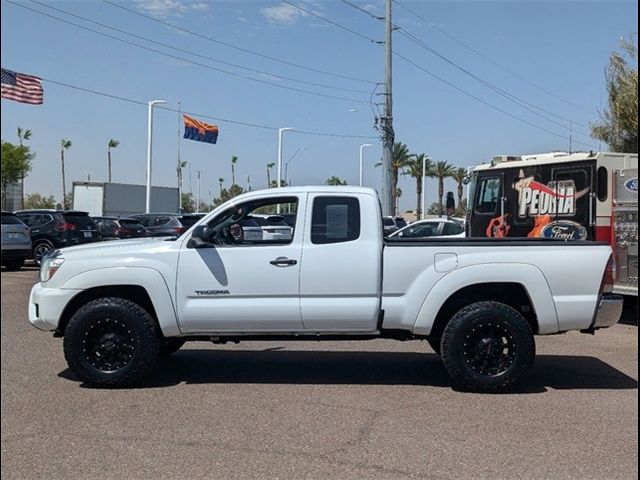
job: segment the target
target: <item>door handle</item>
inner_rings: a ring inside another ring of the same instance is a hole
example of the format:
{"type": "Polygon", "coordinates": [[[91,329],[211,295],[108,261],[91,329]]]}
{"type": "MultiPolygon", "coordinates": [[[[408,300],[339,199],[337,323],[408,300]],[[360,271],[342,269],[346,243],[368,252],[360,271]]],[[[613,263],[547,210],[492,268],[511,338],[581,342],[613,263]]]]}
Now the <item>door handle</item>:
{"type": "Polygon", "coordinates": [[[275,259],[270,261],[269,263],[275,266],[281,267],[288,266],[292,266],[297,264],[297,261],[295,260],[284,257],[279,257],[275,259]]]}

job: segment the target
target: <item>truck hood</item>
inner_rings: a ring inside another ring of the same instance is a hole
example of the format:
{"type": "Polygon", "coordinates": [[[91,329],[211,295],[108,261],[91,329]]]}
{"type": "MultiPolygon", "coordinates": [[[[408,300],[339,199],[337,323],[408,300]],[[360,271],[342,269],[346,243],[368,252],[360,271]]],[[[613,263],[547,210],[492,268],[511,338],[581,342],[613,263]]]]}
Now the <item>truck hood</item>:
{"type": "Polygon", "coordinates": [[[125,255],[130,252],[144,250],[150,247],[156,247],[163,242],[166,242],[166,238],[160,237],[152,237],[150,238],[123,240],[117,240],[84,244],[60,249],[61,255],[66,258],[71,257],[99,254],[100,255],[113,253],[119,255],[125,255]]]}

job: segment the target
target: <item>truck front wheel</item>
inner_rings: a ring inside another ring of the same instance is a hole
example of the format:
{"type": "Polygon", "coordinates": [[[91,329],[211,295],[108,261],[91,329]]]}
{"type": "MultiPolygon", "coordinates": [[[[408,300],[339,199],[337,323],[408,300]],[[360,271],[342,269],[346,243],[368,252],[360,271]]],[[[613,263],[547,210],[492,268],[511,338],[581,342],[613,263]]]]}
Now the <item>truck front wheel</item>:
{"type": "Polygon", "coordinates": [[[149,313],[136,303],[122,298],[108,297],[90,301],[79,309],[72,317],[64,332],[64,354],[70,369],[83,381],[95,386],[116,387],[133,384],[145,377],[153,367],[158,357],[160,340],[155,321],[149,313]]]}
{"type": "Polygon", "coordinates": [[[464,390],[495,393],[507,391],[532,365],[535,357],[535,344],[531,327],[519,312],[504,304],[496,302],[477,302],[462,309],[454,315],[444,329],[441,345],[442,357],[445,367],[455,383],[464,390]]]}

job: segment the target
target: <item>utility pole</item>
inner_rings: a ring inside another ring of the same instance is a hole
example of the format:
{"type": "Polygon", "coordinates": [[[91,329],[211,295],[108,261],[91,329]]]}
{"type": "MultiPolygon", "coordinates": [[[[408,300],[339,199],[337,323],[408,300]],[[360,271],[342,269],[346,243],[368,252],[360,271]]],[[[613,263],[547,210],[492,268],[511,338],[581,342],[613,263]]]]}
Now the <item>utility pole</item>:
{"type": "Polygon", "coordinates": [[[381,120],[383,132],[383,178],[380,196],[382,211],[382,215],[389,216],[395,215],[394,207],[395,201],[392,194],[392,162],[394,139],[392,108],[392,20],[392,0],[386,0],[385,27],[385,46],[384,50],[385,56],[385,113],[381,120]]]}

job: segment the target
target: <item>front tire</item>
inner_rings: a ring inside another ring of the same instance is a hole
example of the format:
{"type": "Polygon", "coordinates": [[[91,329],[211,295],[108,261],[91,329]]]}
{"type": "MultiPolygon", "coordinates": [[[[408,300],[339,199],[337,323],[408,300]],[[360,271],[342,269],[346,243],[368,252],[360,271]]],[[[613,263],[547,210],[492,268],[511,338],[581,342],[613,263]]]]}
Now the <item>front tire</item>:
{"type": "Polygon", "coordinates": [[[519,312],[504,304],[496,302],[477,302],[462,309],[454,315],[444,329],[441,345],[442,357],[446,369],[456,385],[465,390],[469,391],[498,393],[508,391],[533,364],[535,356],[535,344],[531,328],[526,320],[519,312]]]}
{"type": "Polygon", "coordinates": [[[160,339],[155,321],[150,314],[136,303],[122,298],[108,297],[90,301],[75,313],[66,327],[64,337],[64,354],[70,369],[83,381],[92,385],[106,387],[117,387],[130,385],[139,382],[151,371],[157,359],[160,339]]]}

